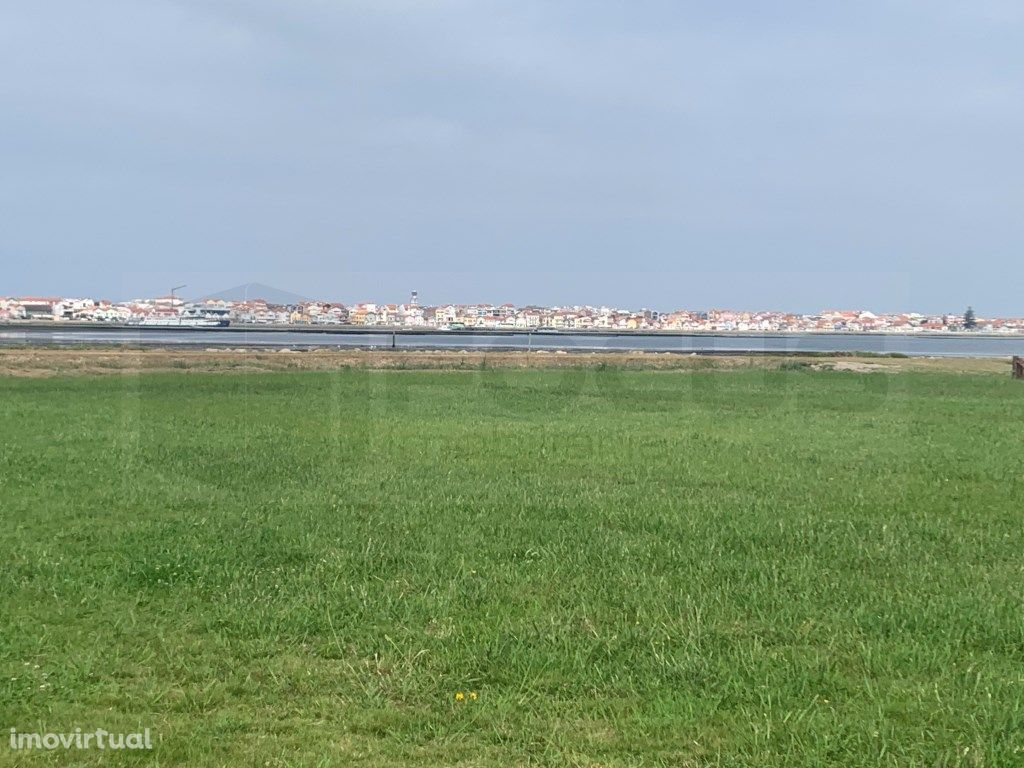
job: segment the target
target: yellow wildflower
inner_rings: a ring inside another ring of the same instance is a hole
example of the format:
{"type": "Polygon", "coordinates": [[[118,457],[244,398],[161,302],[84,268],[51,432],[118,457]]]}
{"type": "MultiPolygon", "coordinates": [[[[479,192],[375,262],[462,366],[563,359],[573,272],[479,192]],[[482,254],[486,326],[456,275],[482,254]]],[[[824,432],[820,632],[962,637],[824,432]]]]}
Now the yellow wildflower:
{"type": "Polygon", "coordinates": [[[462,691],[458,691],[455,695],[455,700],[458,701],[463,701],[465,697],[464,693],[462,691]]]}

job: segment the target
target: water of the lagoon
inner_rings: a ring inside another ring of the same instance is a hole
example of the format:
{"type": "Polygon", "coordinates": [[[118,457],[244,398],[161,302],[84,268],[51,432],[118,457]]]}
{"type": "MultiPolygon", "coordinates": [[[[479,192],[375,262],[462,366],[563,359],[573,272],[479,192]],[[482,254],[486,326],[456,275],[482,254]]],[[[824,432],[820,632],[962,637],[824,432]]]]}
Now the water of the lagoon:
{"type": "Polygon", "coordinates": [[[316,332],[279,330],[223,329],[99,328],[90,327],[34,328],[0,326],[0,345],[49,345],[114,344],[118,345],[279,348],[363,348],[501,350],[631,351],[689,353],[818,353],[841,352],[895,353],[916,356],[1003,357],[1024,354],[1024,336],[861,334],[856,333],[735,335],[706,333],[686,335],[664,334],[650,335],[582,333],[554,333],[464,332],[368,333],[322,330],[316,332]]]}

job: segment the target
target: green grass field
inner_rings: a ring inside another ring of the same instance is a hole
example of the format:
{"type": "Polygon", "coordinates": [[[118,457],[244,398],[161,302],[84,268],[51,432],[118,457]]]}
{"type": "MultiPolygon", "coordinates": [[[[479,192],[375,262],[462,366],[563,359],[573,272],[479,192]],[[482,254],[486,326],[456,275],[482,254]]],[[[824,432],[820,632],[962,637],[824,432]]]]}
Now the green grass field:
{"type": "Polygon", "coordinates": [[[994,376],[748,370],[728,372],[482,371],[456,373],[399,371],[199,375],[187,373],[0,380],[0,757],[2,765],[379,766],[386,765],[900,766],[1014,766],[1024,764],[1024,385],[994,376]],[[63,732],[76,728],[130,731],[149,726],[157,742],[154,753],[81,751],[17,752],[6,744],[8,730],[63,732]]]}

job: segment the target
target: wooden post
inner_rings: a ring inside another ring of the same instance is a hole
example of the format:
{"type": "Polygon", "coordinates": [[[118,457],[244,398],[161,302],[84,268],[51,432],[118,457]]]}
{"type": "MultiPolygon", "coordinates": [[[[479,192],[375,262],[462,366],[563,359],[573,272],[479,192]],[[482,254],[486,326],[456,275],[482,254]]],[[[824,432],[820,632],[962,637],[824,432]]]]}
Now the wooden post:
{"type": "Polygon", "coordinates": [[[1012,361],[1013,369],[1013,379],[1024,379],[1024,357],[1014,356],[1012,361]]]}

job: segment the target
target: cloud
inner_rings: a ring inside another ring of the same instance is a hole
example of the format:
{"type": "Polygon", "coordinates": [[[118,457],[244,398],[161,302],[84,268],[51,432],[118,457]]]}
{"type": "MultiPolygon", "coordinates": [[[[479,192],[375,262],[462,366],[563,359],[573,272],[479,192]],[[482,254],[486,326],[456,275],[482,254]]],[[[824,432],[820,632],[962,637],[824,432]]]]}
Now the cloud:
{"type": "MultiPolygon", "coordinates": [[[[47,279],[55,264],[81,255],[115,269],[171,259],[238,271],[234,284],[249,281],[248,267],[285,260],[297,270],[381,260],[398,270],[427,262],[441,272],[468,263],[490,270],[510,259],[538,268],[613,270],[623,263],[670,270],[723,259],[739,272],[770,264],[802,274],[822,264],[927,270],[936,291],[949,288],[936,266],[956,270],[967,254],[979,253],[1012,275],[1024,225],[1015,213],[1024,197],[1024,159],[1017,150],[1024,117],[1020,5],[996,0],[975,3],[868,0],[862,3],[644,0],[637,2],[462,0],[95,0],[42,0],[0,5],[0,94],[6,109],[0,128],[0,258],[25,253],[14,274],[25,283],[47,279]]],[[[1000,280],[991,291],[1013,301],[1000,280]]],[[[807,278],[807,293],[829,290],[807,278]]]]}

